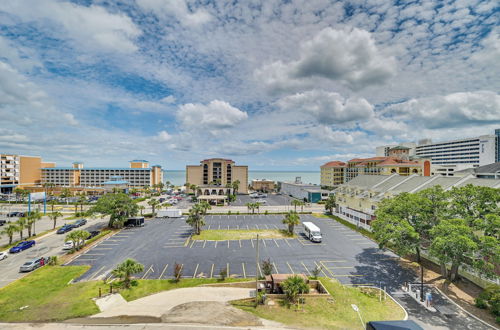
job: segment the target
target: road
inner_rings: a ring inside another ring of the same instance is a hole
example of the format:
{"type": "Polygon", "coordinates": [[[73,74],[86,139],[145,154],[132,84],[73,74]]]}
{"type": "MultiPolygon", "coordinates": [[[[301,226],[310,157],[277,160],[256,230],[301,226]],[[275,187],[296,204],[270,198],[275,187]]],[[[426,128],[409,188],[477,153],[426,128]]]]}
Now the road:
{"type": "MultiPolygon", "coordinates": [[[[25,262],[33,258],[42,256],[46,257],[51,256],[62,256],[65,252],[62,248],[66,234],[60,235],[53,232],[35,240],[37,244],[33,247],[16,254],[9,254],[8,258],[0,261],[0,287],[3,287],[12,282],[18,279],[24,275],[24,273],[19,273],[20,266],[25,262]]],[[[90,219],[87,224],[78,229],[84,229],[89,231],[101,229],[107,225],[107,219],[90,219]]]]}

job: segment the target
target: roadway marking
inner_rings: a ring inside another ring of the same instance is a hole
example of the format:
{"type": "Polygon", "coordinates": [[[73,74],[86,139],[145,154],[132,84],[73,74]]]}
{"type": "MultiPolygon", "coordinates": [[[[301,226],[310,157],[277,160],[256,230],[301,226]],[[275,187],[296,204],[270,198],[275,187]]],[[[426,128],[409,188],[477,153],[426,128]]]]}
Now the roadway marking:
{"type": "Polygon", "coordinates": [[[189,248],[192,248],[195,242],[195,240],[192,240],[192,242],[189,248]]]}
{"type": "Polygon", "coordinates": [[[265,229],[269,229],[268,225],[266,224],[263,225],[267,228],[265,229]]]}
{"type": "Polygon", "coordinates": [[[229,268],[229,263],[227,263],[226,270],[226,276],[229,277],[230,277],[229,268]]]}
{"type": "Polygon", "coordinates": [[[203,244],[202,248],[205,248],[205,246],[207,242],[207,240],[205,240],[203,244]]]}
{"type": "Polygon", "coordinates": [[[92,248],[92,250],[111,250],[114,248],[107,248],[96,247],[92,248]]]}
{"type": "Polygon", "coordinates": [[[210,230],[211,227],[210,223],[207,229],[210,230]]]}
{"type": "Polygon", "coordinates": [[[291,247],[291,245],[288,241],[288,239],[284,239],[285,243],[290,247],[291,247]]]}
{"type": "Polygon", "coordinates": [[[199,266],[199,264],[197,264],[193,275],[193,278],[196,278],[196,274],[199,266]]]}
{"type": "Polygon", "coordinates": [[[279,274],[278,270],[275,263],[274,262],[272,263],[275,269],[277,275],[278,274],[279,274]]]}
{"type": "Polygon", "coordinates": [[[105,267],[106,266],[102,266],[99,270],[94,273],[89,279],[90,280],[91,280],[95,277],[96,277],[98,273],[102,271],[105,267]]]}
{"type": "Polygon", "coordinates": [[[330,278],[324,271],[322,266],[321,268],[320,264],[319,266],[315,260],[314,263],[318,269],[320,269],[324,276],[330,278]]]}
{"type": "Polygon", "coordinates": [[[214,264],[212,264],[210,276],[210,278],[213,278],[214,264]]]}
{"type": "Polygon", "coordinates": [[[242,269],[244,278],[246,278],[245,264],[243,262],[242,264],[242,269]]]}
{"type": "Polygon", "coordinates": [[[160,275],[158,279],[162,279],[161,278],[164,274],[168,267],[168,265],[167,263],[160,275]]]}
{"type": "Polygon", "coordinates": [[[265,239],[262,239],[262,240],[264,247],[268,248],[267,247],[267,243],[266,245],[265,239]]]}
{"type": "Polygon", "coordinates": [[[230,247],[230,240],[227,240],[227,246],[229,250],[230,247]]]}
{"type": "Polygon", "coordinates": [[[275,239],[273,239],[273,240],[277,247],[279,247],[279,245],[275,239]]]}
{"type": "Polygon", "coordinates": [[[242,245],[241,240],[240,238],[239,243],[240,248],[242,248],[242,245]]]}
{"type": "Polygon", "coordinates": [[[115,245],[121,245],[117,243],[111,243],[103,242],[98,245],[106,245],[110,246],[115,245]]]}
{"type": "Polygon", "coordinates": [[[304,268],[307,272],[309,275],[310,277],[311,275],[311,273],[303,262],[300,263],[302,264],[304,268]]]}
{"type": "Polygon", "coordinates": [[[218,229],[219,231],[220,229],[221,224],[219,222],[218,229]]]}
{"type": "Polygon", "coordinates": [[[248,231],[249,229],[249,225],[246,225],[247,229],[248,231]]]}
{"type": "Polygon", "coordinates": [[[274,229],[279,229],[276,225],[272,225],[276,228],[274,229]]]}
{"type": "Polygon", "coordinates": [[[149,268],[141,278],[142,279],[143,279],[148,275],[150,271],[154,273],[153,266],[152,264],[149,268]]]}
{"type": "Polygon", "coordinates": [[[215,241],[215,246],[213,247],[217,248],[218,241],[215,241]]]}
{"type": "Polygon", "coordinates": [[[286,262],[286,263],[290,269],[293,275],[294,274],[296,273],[294,271],[288,262],[286,262]]]}
{"type": "Polygon", "coordinates": [[[253,239],[251,239],[252,248],[254,248],[254,246],[253,239]]]}
{"type": "Polygon", "coordinates": [[[227,230],[231,229],[230,228],[228,224],[227,226],[227,230]]]}
{"type": "Polygon", "coordinates": [[[106,254],[97,254],[85,253],[79,256],[102,256],[106,254]]]}

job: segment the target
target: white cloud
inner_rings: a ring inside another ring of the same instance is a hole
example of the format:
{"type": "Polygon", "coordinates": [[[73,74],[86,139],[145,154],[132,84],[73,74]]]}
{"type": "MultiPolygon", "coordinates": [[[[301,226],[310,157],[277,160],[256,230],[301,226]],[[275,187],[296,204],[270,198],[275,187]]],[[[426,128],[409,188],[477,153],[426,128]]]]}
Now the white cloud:
{"type": "Polygon", "coordinates": [[[171,140],[172,138],[172,137],[167,131],[163,130],[164,131],[160,131],[155,138],[156,141],[161,142],[166,142],[171,140]]]}
{"type": "Polygon", "coordinates": [[[197,130],[203,130],[204,128],[213,129],[223,129],[232,127],[242,122],[248,118],[247,113],[238,109],[223,101],[217,100],[213,100],[209,104],[191,103],[181,105],[177,114],[177,118],[183,127],[188,128],[193,128],[197,130]]]}
{"type": "Polygon", "coordinates": [[[340,82],[355,90],[359,90],[365,87],[384,83],[396,73],[396,62],[394,57],[386,55],[378,49],[371,34],[367,31],[356,28],[352,29],[336,30],[329,27],[321,31],[311,40],[302,43],[299,53],[299,60],[286,63],[277,61],[263,67],[256,71],[256,78],[261,80],[275,90],[295,90],[300,87],[305,88],[318,83],[315,79],[320,78],[340,82]]]}
{"type": "Polygon", "coordinates": [[[384,116],[408,122],[414,125],[434,129],[448,127],[459,127],[469,125],[474,125],[494,123],[500,123],[500,95],[494,92],[488,91],[478,91],[474,92],[463,92],[440,96],[427,97],[416,99],[412,99],[408,101],[390,106],[382,112],[384,116]]]}
{"type": "Polygon", "coordinates": [[[144,10],[154,12],[159,18],[166,19],[170,17],[175,17],[183,26],[190,27],[198,27],[210,21],[212,17],[205,9],[198,9],[194,11],[191,11],[185,0],[170,0],[166,1],[162,0],[137,0],[138,5],[144,10]]]}
{"type": "Polygon", "coordinates": [[[48,0],[44,1],[32,0],[13,0],[2,2],[2,11],[7,12],[26,23],[35,21],[41,26],[45,27],[45,31],[64,39],[68,38],[75,47],[96,49],[126,53],[130,53],[138,50],[133,40],[141,35],[141,31],[125,13],[115,14],[110,13],[100,6],[92,5],[88,7],[61,1],[48,0]]]}
{"type": "Polygon", "coordinates": [[[285,97],[277,101],[277,105],[282,109],[286,111],[296,111],[311,115],[317,122],[325,124],[339,124],[354,121],[364,121],[370,119],[373,115],[373,106],[363,98],[353,98],[345,99],[340,94],[321,90],[314,90],[301,93],[299,93],[285,97]]]}

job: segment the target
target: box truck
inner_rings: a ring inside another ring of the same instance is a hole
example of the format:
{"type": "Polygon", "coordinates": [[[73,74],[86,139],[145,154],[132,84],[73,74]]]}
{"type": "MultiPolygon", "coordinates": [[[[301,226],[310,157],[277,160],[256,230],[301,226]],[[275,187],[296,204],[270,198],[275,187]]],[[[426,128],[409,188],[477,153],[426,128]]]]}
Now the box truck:
{"type": "Polygon", "coordinates": [[[182,211],[179,209],[169,209],[165,210],[159,210],[157,213],[157,217],[163,217],[174,218],[178,218],[182,216],[182,211]]]}

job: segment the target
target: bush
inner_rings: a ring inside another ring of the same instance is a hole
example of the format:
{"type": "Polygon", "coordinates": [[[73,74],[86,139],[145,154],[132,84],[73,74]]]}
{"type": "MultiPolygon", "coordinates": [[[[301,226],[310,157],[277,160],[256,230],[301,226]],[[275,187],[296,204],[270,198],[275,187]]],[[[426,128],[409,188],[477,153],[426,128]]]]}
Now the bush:
{"type": "Polygon", "coordinates": [[[232,214],[231,210],[229,210],[227,214],[230,215],[232,214]]]}
{"type": "Polygon", "coordinates": [[[320,266],[316,266],[311,272],[312,276],[313,279],[317,279],[322,269],[320,266]]]}
{"type": "Polygon", "coordinates": [[[175,263],[174,268],[174,279],[176,282],[180,281],[180,280],[182,276],[182,265],[175,263]]]}
{"type": "Polygon", "coordinates": [[[477,307],[485,309],[485,308],[489,308],[490,312],[495,316],[500,317],[500,285],[492,285],[485,288],[475,301],[477,307]]]}
{"type": "Polygon", "coordinates": [[[221,269],[219,273],[220,279],[219,277],[220,281],[224,281],[226,278],[228,274],[227,273],[227,268],[221,268],[221,269]]]}
{"type": "Polygon", "coordinates": [[[478,298],[475,299],[475,306],[481,309],[487,309],[488,305],[486,301],[483,299],[478,297],[478,298]]]}
{"type": "Polygon", "coordinates": [[[269,258],[266,260],[262,261],[261,269],[263,274],[267,276],[267,275],[271,275],[272,271],[272,267],[273,267],[271,262],[269,258]]]}
{"type": "Polygon", "coordinates": [[[148,218],[152,218],[153,216],[153,214],[151,213],[147,213],[143,214],[143,217],[148,218]]]}
{"type": "Polygon", "coordinates": [[[264,214],[267,215],[269,214],[268,210],[265,210],[264,214]]]}
{"type": "Polygon", "coordinates": [[[58,261],[58,257],[56,256],[51,256],[48,258],[47,265],[53,266],[57,265],[58,261]]]}

